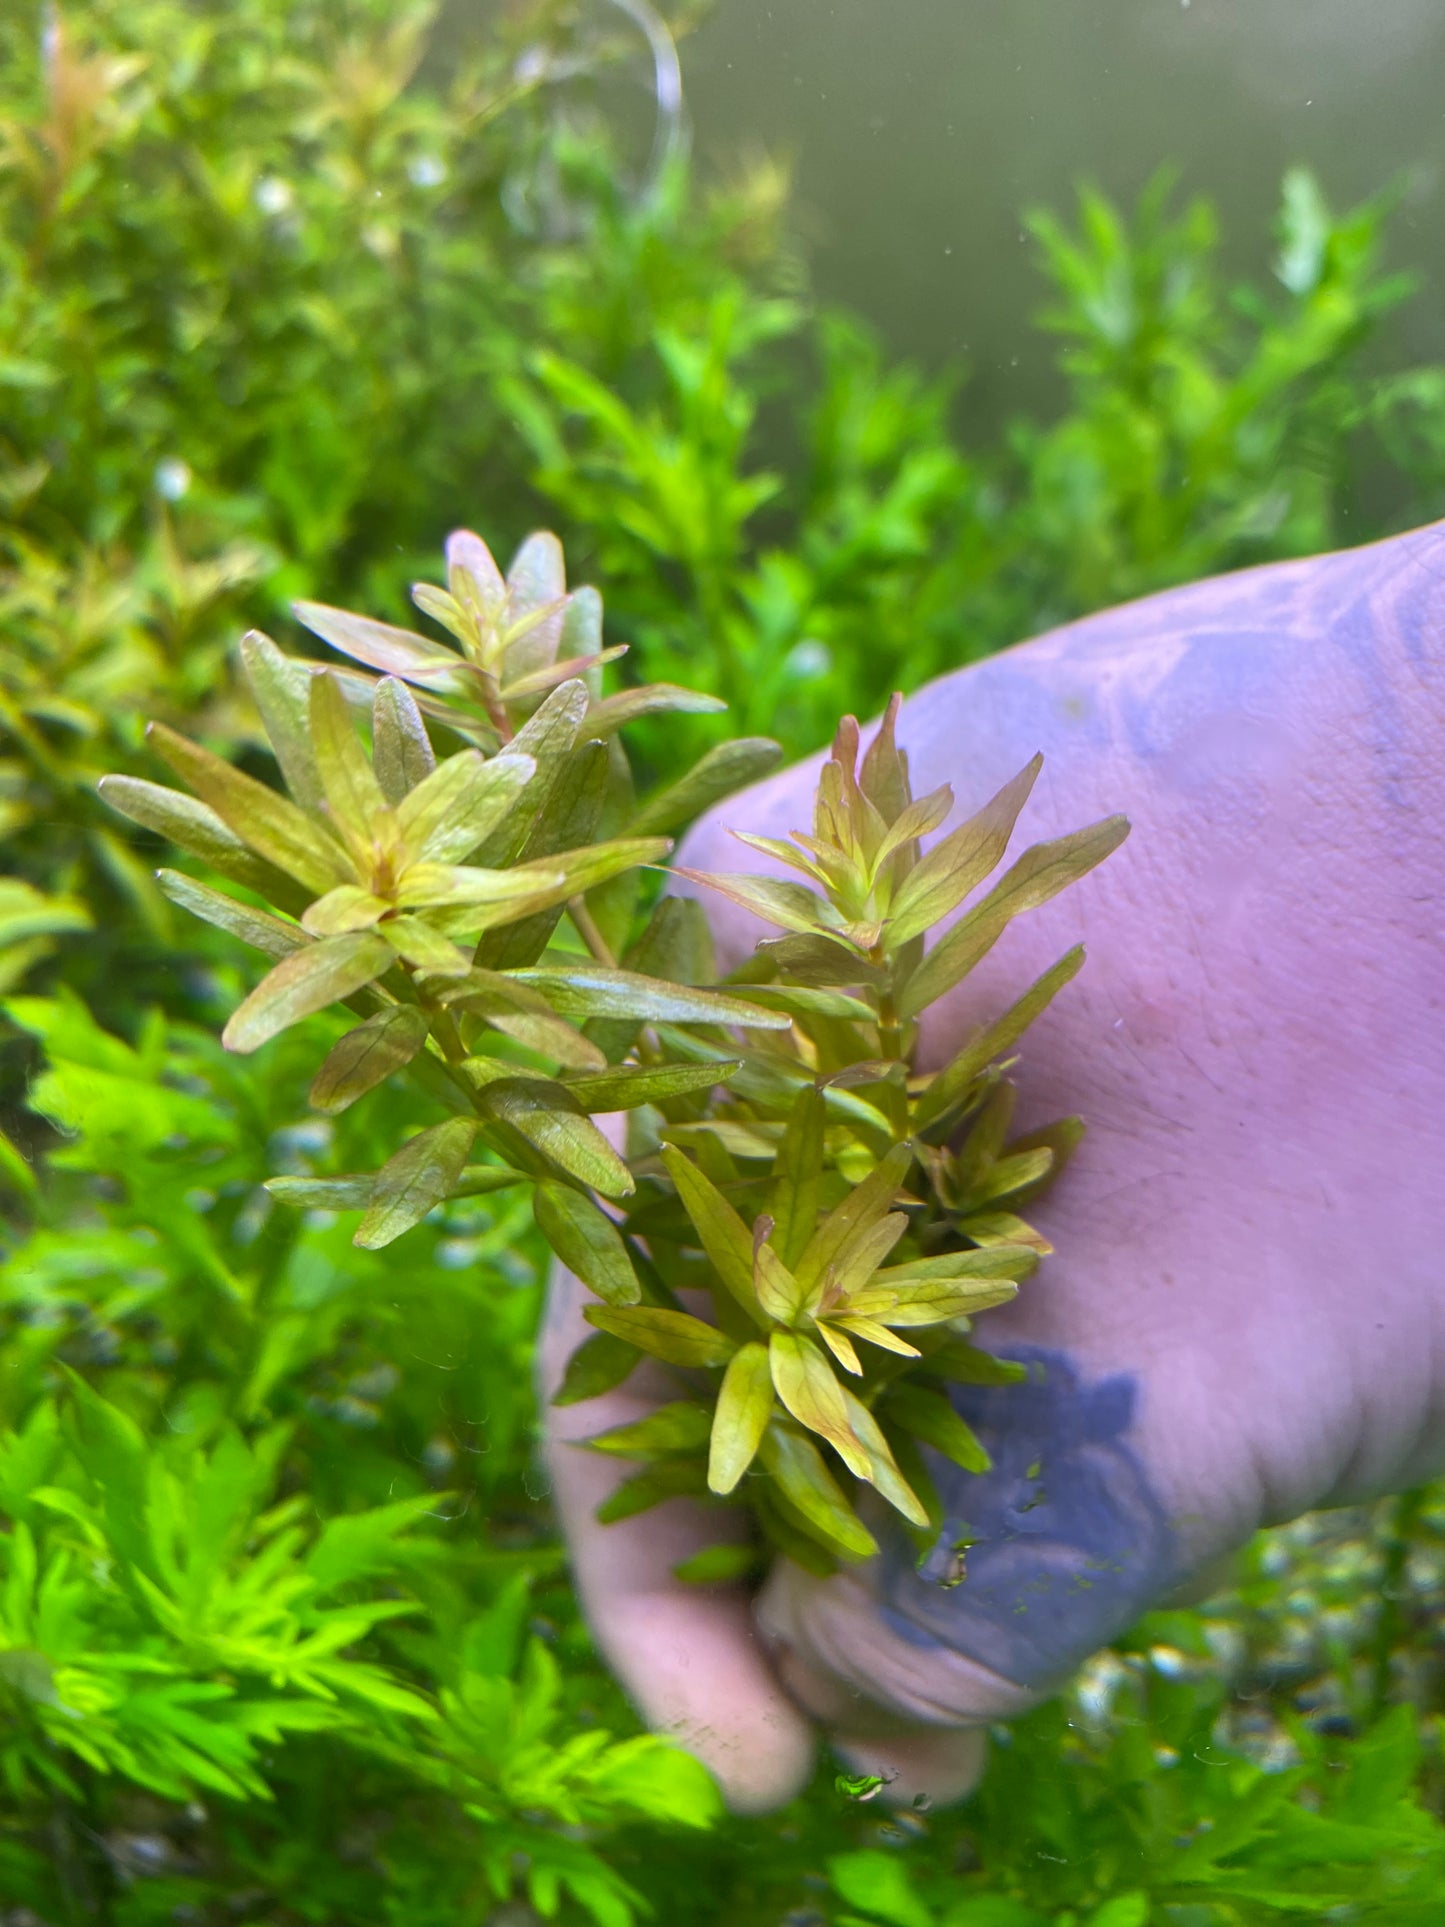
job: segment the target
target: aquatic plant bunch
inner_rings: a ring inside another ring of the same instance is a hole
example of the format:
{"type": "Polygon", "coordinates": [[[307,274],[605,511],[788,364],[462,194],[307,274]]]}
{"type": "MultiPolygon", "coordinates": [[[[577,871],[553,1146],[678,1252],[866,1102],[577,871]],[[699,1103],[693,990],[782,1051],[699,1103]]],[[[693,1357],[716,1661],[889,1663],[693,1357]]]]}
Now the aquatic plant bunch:
{"type": "MultiPolygon", "coordinates": [[[[274,959],[225,1027],[224,1042],[245,1052],[332,1005],[357,1017],[319,1064],[310,1101],[336,1114],[401,1072],[421,1080],[440,1113],[375,1172],[271,1181],[288,1203],[361,1212],[356,1244],[386,1246],[448,1199],[524,1185],[551,1250],[597,1299],[585,1312],[596,1333],[572,1357],[557,1401],[574,1403],[618,1386],[645,1355],[672,1371],[676,1395],[640,1422],[598,1434],[590,1448],[640,1463],[601,1510],[616,1519],[678,1495],[751,1508],[763,1541],[817,1571],[877,1550],[858,1503],[869,1486],[928,1548],[942,1519],[928,1453],[978,1472],[988,1458],[947,1397],[950,1382],[1006,1382],[1018,1372],[971,1343],[971,1319],[1015,1294],[1050,1247],[1022,1214],[1059,1171],[1082,1126],[1074,1119],[1012,1138],[1011,1050],[1083,962],[1077,947],[934,1073],[917,1066],[919,1017],[980,963],[1015,915],[1043,903],[1106,857],[1128,831],[1121,817],[1028,849],[990,886],[1039,770],[1037,758],[963,824],[940,836],[955,804],[947,785],[915,799],[892,705],[864,753],[856,720],[845,718],[820,776],[811,828],[782,841],[739,832],[741,841],[788,874],[677,872],[776,927],[742,968],[719,984],[701,902],[656,889],[671,832],[774,765],[778,747],[759,737],[718,745],[663,792],[640,802],[618,731],[640,716],[719,707],[712,698],[666,684],[602,693],[602,604],[594,589],[567,590],[560,545],[547,533],[528,539],[504,576],[478,536],[460,532],[448,542],[446,588],[418,585],[413,597],[451,642],[310,603],[297,616],[350,664],[305,663],[254,633],[242,643],[243,667],[288,793],[270,787],[159,724],[149,740],[191,793],[126,776],[104,779],[106,799],[247,895],[168,869],[159,876],[169,897],[274,959]],[[628,1120],[621,1148],[594,1120],[618,1112],[628,1120]]],[[[756,1555],[729,1545],[694,1561],[685,1576],[713,1579],[756,1555]]]]}

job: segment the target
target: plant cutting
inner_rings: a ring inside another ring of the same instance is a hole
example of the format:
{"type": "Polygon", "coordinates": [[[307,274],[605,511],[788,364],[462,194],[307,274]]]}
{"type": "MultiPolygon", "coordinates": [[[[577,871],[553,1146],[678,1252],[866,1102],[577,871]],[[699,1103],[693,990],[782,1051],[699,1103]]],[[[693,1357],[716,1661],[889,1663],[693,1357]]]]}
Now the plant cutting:
{"type": "MultiPolygon", "coordinates": [[[[1013,1046],[1084,961],[1075,947],[936,1072],[919,1068],[919,1018],[977,967],[1015,916],[1048,900],[1117,848],[1128,827],[1118,816],[1027,850],[993,882],[1039,770],[1038,757],[956,828],[950,787],[913,797],[893,701],[869,744],[846,717],[820,774],[811,826],[788,839],[740,838],[786,874],[676,872],[773,926],[745,966],[718,982],[702,902],[657,888],[672,833],[777,762],[777,746],[759,737],[717,745],[663,791],[641,800],[619,733],[638,717],[717,709],[715,698],[668,683],[605,692],[601,597],[568,587],[557,539],[534,534],[503,573],[480,538],[462,531],[448,541],[446,586],[418,585],[413,598],[448,641],[317,604],[297,604],[298,619],[347,661],[334,667],[296,660],[256,633],[243,642],[244,668],[288,793],[283,794],[160,724],[149,740],[189,792],[124,775],[104,779],[107,800],[205,863],[229,889],[172,869],[159,872],[168,897],[271,957],[273,964],[226,1024],[224,1042],[245,1053],[332,1005],[357,1018],[318,1066],[310,1102],[334,1115],[403,1073],[420,1080],[439,1114],[374,1172],[271,1181],[288,1204],[360,1213],[356,1244],[386,1247],[446,1200],[525,1186],[547,1244],[591,1293],[594,1334],[572,1358],[557,1399],[575,1403],[619,1385],[646,1355],[675,1374],[675,1395],[640,1422],[598,1434],[590,1447],[639,1464],[602,1510],[618,1519],[679,1494],[750,1507],[763,1542],[817,1571],[878,1549],[858,1502],[870,1486],[927,1549],[942,1520],[926,1452],[980,1472],[988,1459],[946,1395],[951,1382],[1003,1383],[1019,1373],[972,1343],[972,1319],[1014,1295],[1050,1248],[1025,1215],[1079,1139],[1078,1119],[1013,1136],[1013,1046]],[[604,1134],[596,1118],[625,1113],[625,1140],[604,1134]]],[[[720,1546],[684,1576],[721,1577],[754,1553],[720,1546]]]]}

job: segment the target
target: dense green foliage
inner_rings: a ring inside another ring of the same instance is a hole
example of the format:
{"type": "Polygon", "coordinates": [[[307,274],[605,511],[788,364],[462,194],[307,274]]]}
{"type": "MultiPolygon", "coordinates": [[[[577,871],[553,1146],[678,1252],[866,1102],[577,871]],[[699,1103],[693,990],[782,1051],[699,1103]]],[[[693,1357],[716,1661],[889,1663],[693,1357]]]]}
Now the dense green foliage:
{"type": "MultiPolygon", "coordinates": [[[[454,71],[425,57],[427,19],[376,0],[73,0],[44,37],[38,5],[0,16],[0,763],[5,1243],[0,1329],[0,1918],[21,1922],[336,1924],[664,1919],[961,1927],[1214,1927],[1335,1917],[1387,1927],[1435,1918],[1445,1861],[1429,1638],[1441,1598],[1445,1513],[1430,1495],[1313,1537],[1305,1528],[1254,1549],[1238,1591],[1205,1614],[1160,1616],[1001,1746],[979,1796],[956,1813],[888,1815],[821,1776],[809,1797],[772,1822],[727,1822],[697,1769],[645,1739],[587,1649],[535,1469],[529,1369],[542,1251],[506,1195],[451,1201],[390,1255],[355,1249],[349,1223],[273,1207],[263,1179],[376,1169],[427,1107],[398,1088],[387,1109],[315,1118],[305,1095],[328,1016],[236,1059],[211,1037],[248,988],[226,944],[186,931],[150,880],[160,845],[127,832],[93,796],[102,769],[157,776],[140,724],[158,711],[270,777],[232,647],[248,620],[295,639],[284,605],[299,594],[401,616],[403,585],[458,520],[510,539],[553,521],[579,579],[599,579],[630,680],[673,680],[729,698],[728,734],[766,728],[794,752],[823,742],[839,716],[1060,617],[1235,563],[1314,549],[1436,511],[1445,490],[1445,370],[1390,370],[1385,322],[1406,286],[1382,271],[1384,206],[1334,216],[1306,175],[1287,181],[1276,274],[1241,292],[1220,285],[1211,213],[1152,194],[1132,218],[1087,195],[1074,222],[1035,222],[1069,399],[1058,419],[970,448],[966,388],[893,365],[854,319],[817,314],[785,230],[785,181],[768,169],[707,193],[676,159],[650,181],[624,163],[588,88],[631,31],[557,2],[520,9],[454,71]]],[[[674,774],[670,733],[640,736],[655,776],[674,774]]],[[[720,724],[683,723],[688,756],[720,724]]]]}

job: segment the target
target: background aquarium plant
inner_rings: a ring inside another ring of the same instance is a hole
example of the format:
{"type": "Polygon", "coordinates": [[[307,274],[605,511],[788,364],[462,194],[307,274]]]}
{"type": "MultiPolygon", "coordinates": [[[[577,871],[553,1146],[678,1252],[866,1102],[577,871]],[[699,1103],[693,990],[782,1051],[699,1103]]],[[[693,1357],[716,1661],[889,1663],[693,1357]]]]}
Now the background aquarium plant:
{"type": "Polygon", "coordinates": [[[1275,228],[1230,233],[1188,177],[1120,202],[1092,188],[1026,220],[1050,390],[1002,422],[960,374],[902,362],[861,319],[815,297],[786,168],[693,166],[641,90],[671,29],[688,73],[690,10],[533,3],[489,11],[474,32],[383,0],[19,0],[0,13],[0,1125],[0,1915],[10,1927],[568,1922],[667,1919],[955,1927],[1229,1927],[1259,1921],[1433,1922],[1444,1882],[1436,1636],[1445,1578],[1445,1503],[1436,1489],[1263,1536],[1207,1610],[1154,1615],[1000,1743],[979,1793],[957,1810],[897,1812],[829,1769],[782,1815],[736,1823],[687,1756],[645,1735],[589,1651],[536,1470],[530,1368],[545,1252],[507,1192],[448,1199],[409,1234],[405,1261],[353,1245],[354,1218],[279,1206],[264,1181],[373,1171],[432,1114],[406,1087],[329,1117],[306,1104],[316,1062],[345,1026],[323,1014],[237,1058],[215,1036],[259,975],[155,886],[163,845],[98,801],[98,775],[164,776],[141,734],[152,715],[274,788],[277,777],[234,643],[253,624],[298,649],[293,598],[405,620],[404,591],[454,524],[481,526],[506,554],[540,523],[559,530],[574,580],[603,585],[620,689],[670,682],[726,700],[730,713],[641,718],[632,731],[641,805],[724,736],[771,735],[797,755],[931,674],[1066,616],[1217,569],[1362,538],[1434,512],[1445,469],[1445,368],[1419,361],[1408,229],[1388,193],[1343,209],[1302,169],[1284,178],[1275,228]]]}

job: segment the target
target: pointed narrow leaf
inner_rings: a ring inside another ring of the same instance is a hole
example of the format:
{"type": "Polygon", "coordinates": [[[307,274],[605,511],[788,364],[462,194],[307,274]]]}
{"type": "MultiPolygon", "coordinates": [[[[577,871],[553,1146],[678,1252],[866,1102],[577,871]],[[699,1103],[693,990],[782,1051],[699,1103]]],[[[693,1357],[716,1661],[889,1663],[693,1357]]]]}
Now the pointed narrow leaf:
{"type": "Polygon", "coordinates": [[[316,811],[321,807],[323,793],[311,738],[309,720],[310,684],[316,672],[311,665],[288,657],[265,635],[253,630],[242,639],[241,652],[245,674],[288,790],[303,810],[316,811]]]}
{"type": "Polygon", "coordinates": [[[378,784],[388,803],[396,805],[431,774],[437,763],[420,709],[404,682],[388,676],[377,684],[372,701],[373,766],[378,784]]]}
{"type": "Polygon", "coordinates": [[[310,742],[328,813],[338,835],[355,851],[365,852],[372,841],[372,826],[388,806],[357,733],[341,684],[331,672],[322,670],[311,677],[309,692],[310,742]]]}
{"type": "Polygon", "coordinates": [[[952,808],[954,799],[951,786],[944,784],[928,795],[908,805],[890,827],[874,859],[874,872],[880,871],[889,858],[906,845],[930,834],[940,826],[952,808]]]}
{"type": "Polygon", "coordinates": [[[807,1429],[826,1439],[856,1476],[868,1477],[868,1456],[853,1433],[844,1402],[844,1395],[831,1365],[810,1338],[798,1333],[775,1329],[768,1342],[773,1385],[782,1404],[807,1429]]]}
{"type": "Polygon", "coordinates": [[[164,836],[180,848],[200,858],[223,875],[250,888],[273,901],[291,886],[284,873],[251,851],[212,808],[191,796],[139,778],[108,775],[97,785],[104,802],[133,821],[164,836]]]}
{"type": "Polygon", "coordinates": [[[593,705],[589,712],[587,723],[588,733],[606,739],[622,727],[645,716],[662,713],[717,713],[726,710],[726,703],[717,698],[672,684],[662,683],[624,690],[593,705]]]}
{"type": "Polygon", "coordinates": [[[802,1091],[791,1110],[784,1139],[775,1167],[775,1180],[769,1211],[775,1223],[772,1241],[786,1265],[794,1269],[817,1227],[820,1185],[823,1165],[825,1109],[823,1099],[815,1087],[802,1091]]]}
{"type": "Polygon", "coordinates": [[[616,645],[594,655],[573,657],[515,676],[511,675],[510,660],[512,649],[508,650],[509,664],[508,677],[499,694],[505,703],[515,703],[578,678],[615,660],[628,653],[628,645],[616,645]]]}
{"type": "Polygon", "coordinates": [[[457,688],[467,667],[453,651],[422,636],[385,623],[317,603],[299,600],[292,605],[294,615],[304,626],[340,652],[384,674],[442,691],[457,688]]]}
{"type": "Polygon", "coordinates": [[[908,1222],[905,1214],[893,1211],[876,1221],[859,1226],[840,1248],[824,1276],[830,1278],[846,1302],[849,1295],[869,1280],[905,1232],[908,1222]]]}
{"type": "Polygon", "coordinates": [[[603,1524],[617,1523],[676,1497],[703,1497],[706,1492],[706,1473],[701,1460],[677,1458],[662,1461],[623,1483],[597,1508],[595,1517],[603,1524]]]}
{"type": "Polygon", "coordinates": [[[699,1065],[626,1066],[569,1077],[567,1084],[590,1114],[597,1114],[663,1102],[677,1096],[704,1091],[726,1082],[739,1066],[736,1060],[730,1063],[699,1065]]]}
{"type": "Polygon", "coordinates": [[[747,986],[748,998],[766,1008],[804,1016],[816,1016],[873,1024],[877,1023],[877,1012],[869,1004],[835,990],[787,985],[766,984],[747,986]]]}
{"type": "Polygon", "coordinates": [[[752,1463],[764,1437],[774,1405],[769,1348],[756,1342],[743,1346],[728,1363],[712,1422],[707,1485],[714,1492],[722,1496],[732,1491],[752,1463]]]}
{"type": "Polygon", "coordinates": [[[898,1383],[889,1389],[882,1410],[889,1423],[912,1435],[950,1459],[966,1471],[980,1473],[988,1471],[992,1462],[985,1448],[944,1395],[907,1383],[898,1383]]]}
{"type": "Polygon", "coordinates": [[[580,1191],[553,1182],[538,1184],[532,1201],[536,1222],[554,1253],[580,1281],[610,1305],[629,1306],[640,1302],[641,1292],[624,1240],[614,1224],[580,1191]]]}
{"type": "Polygon", "coordinates": [[[1049,1174],[1055,1162],[1055,1151],[1047,1145],[999,1158],[969,1190],[969,1206],[975,1206],[1008,1197],[1037,1183],[1049,1174]]]}
{"type": "Polygon", "coordinates": [[[301,948],[307,939],[297,926],[241,903],[179,872],[163,868],[156,875],[163,894],[180,907],[273,957],[284,958],[301,948]]]}
{"type": "Polygon", "coordinates": [[[665,1361],[683,1367],[696,1368],[725,1365],[739,1347],[721,1331],[686,1313],[647,1305],[622,1308],[587,1305],[582,1313],[589,1324],[665,1361]]]}
{"type": "Polygon", "coordinates": [[[711,1414],[707,1408],[693,1401],[682,1400],[660,1406],[642,1419],[575,1442],[586,1449],[613,1456],[648,1460],[695,1452],[708,1442],[711,1426],[711,1414]]]}
{"type": "Polygon", "coordinates": [[[770,1425],[760,1447],[760,1459],[776,1481],[780,1492],[812,1533],[839,1556],[853,1560],[867,1559],[878,1552],[877,1543],[859,1519],[828,1470],[824,1460],[811,1441],[776,1423],[770,1425]]]}
{"type": "Polygon", "coordinates": [[[1124,816],[1114,816],[1084,829],[1027,850],[988,893],[942,937],[905,986],[899,1003],[903,1017],[916,1016],[961,980],[981,958],[1014,916],[1043,904],[1108,857],[1127,837],[1130,825],[1124,816]]]}
{"type": "Polygon", "coordinates": [[[1053,1245],[1022,1218],[1007,1212],[970,1213],[966,1220],[965,1234],[977,1244],[990,1249],[1002,1245],[1023,1245],[1041,1256],[1052,1255],[1053,1245]]]}
{"type": "Polygon", "coordinates": [[[895,1509],[917,1526],[926,1527],[930,1524],[929,1516],[922,1502],[903,1477],[883,1432],[869,1408],[845,1387],[840,1387],[849,1422],[869,1461],[868,1479],[895,1509]]]}
{"type": "Polygon", "coordinates": [[[386,901],[355,885],[343,883],[311,903],[302,916],[302,927],[314,938],[328,937],[374,928],[391,907],[386,901]]]}
{"type": "Polygon", "coordinates": [[[568,1360],[560,1387],[551,1399],[552,1405],[560,1407],[590,1399],[613,1389],[627,1378],[642,1356],[636,1347],[608,1333],[597,1332],[583,1342],[568,1360]]]}
{"type": "Polygon", "coordinates": [[[858,782],[863,795],[873,804],[886,824],[892,825],[910,801],[910,789],[906,760],[896,744],[896,724],[902,701],[901,694],[894,693],[859,766],[858,782]]]}
{"type": "Polygon", "coordinates": [[[477,750],[465,750],[447,759],[403,799],[396,809],[397,826],[413,861],[441,864],[459,864],[497,827],[536,771],[532,757],[509,750],[487,761],[477,750]]]}
{"type": "Polygon", "coordinates": [[[295,1177],[278,1177],[267,1180],[264,1189],[281,1204],[297,1208],[339,1211],[365,1208],[370,1202],[377,1174],[367,1173],[323,1178],[295,1177]]]}
{"type": "Polygon", "coordinates": [[[563,1085],[550,1080],[507,1077],[488,1086],[481,1094],[481,1103],[490,1114],[517,1132],[568,1175],[611,1198],[629,1195],[635,1188],[631,1173],[596,1126],[578,1108],[577,1101],[563,1085]]]}
{"type": "Polygon", "coordinates": [[[392,916],[382,925],[380,934],[394,952],[420,971],[434,976],[459,978],[467,975],[470,965],[466,954],[424,919],[416,916],[392,916]]]}
{"type": "Polygon", "coordinates": [[[380,1010],[339,1040],[326,1057],[311,1087],[309,1100],[313,1109],[335,1116],[412,1060],[428,1039],[428,1021],[415,1006],[403,1005],[380,1010]]]}
{"type": "Polygon", "coordinates": [[[781,746],[767,737],[740,738],[711,748],[684,777],[650,798],[628,826],[632,834],[670,833],[685,826],[724,797],[759,780],[775,768],[782,755],[781,746]]]}
{"type": "Polygon", "coordinates": [[[917,1357],[922,1355],[917,1347],[898,1337],[874,1318],[851,1313],[835,1315],[830,1321],[832,1325],[850,1335],[902,1356],[917,1357]]]}
{"type": "Polygon", "coordinates": [[[946,1280],[1008,1280],[1017,1282],[1032,1276],[1038,1266],[1037,1250],[1021,1245],[999,1244],[986,1249],[941,1254],[933,1257],[913,1260],[880,1270],[872,1281],[876,1286],[891,1289],[905,1284],[946,1280]]]}
{"type": "Polygon", "coordinates": [[[397,889],[397,903],[409,907],[450,908],[471,905],[513,904],[532,901],[543,889],[562,885],[562,873],[554,866],[535,870],[521,866],[511,869],[492,869],[425,861],[408,868],[397,889]]]}
{"type": "Polygon", "coordinates": [[[513,752],[532,756],[539,772],[546,775],[560,758],[570,752],[576,743],[587,711],[589,699],[586,684],[579,679],[572,679],[553,690],[517,733],[511,746],[513,752]]]}
{"type": "Polygon", "coordinates": [[[802,1296],[795,1278],[769,1243],[758,1243],[753,1254],[753,1284],[758,1304],[769,1318],[788,1324],[797,1317],[802,1308],[802,1296]]]}
{"type": "Polygon", "coordinates": [[[241,1004],[226,1026],[221,1039],[226,1048],[245,1055],[295,1023],[333,1003],[342,1001],[382,975],[396,960],[385,940],[371,933],[358,933],[313,943],[283,958],[241,1004]]]}
{"type": "Polygon", "coordinates": [[[844,1370],[855,1376],[861,1376],[863,1367],[847,1331],[826,1321],[820,1321],[815,1325],[818,1335],[844,1370]]]}
{"type": "Polygon", "coordinates": [[[250,848],[313,891],[320,894],[339,882],[352,880],[346,857],[330,836],[287,799],[157,722],[147,728],[147,741],[250,848]]]}
{"type": "Polygon", "coordinates": [[[710,1262],[732,1297],[756,1320],[758,1313],[753,1284],[753,1240],[747,1226],[709,1178],[679,1150],[665,1145],[660,1155],[710,1262]]]}
{"type": "Polygon", "coordinates": [[[890,1211],[913,1159],[910,1145],[895,1146],[872,1172],[841,1201],[821,1224],[807,1246],[797,1266],[798,1283],[806,1294],[813,1290],[859,1228],[882,1219],[890,1211]]]}
{"type": "Polygon", "coordinates": [[[478,1128],[474,1119],[452,1118],[422,1131],[401,1147],[377,1175],[371,1201],[352,1242],[363,1250],[384,1248],[423,1220],[435,1206],[448,1198],[465,1164],[478,1128]]]}
{"type": "Polygon", "coordinates": [[[968,895],[1002,859],[1017,819],[1032,790],[1044,758],[1038,754],[975,815],[929,850],[904,880],[894,900],[890,920],[890,938],[897,945],[934,927],[968,895]]]}
{"type": "Polygon", "coordinates": [[[849,942],[837,935],[814,934],[765,939],[758,946],[757,955],[791,978],[804,985],[828,988],[844,985],[880,985],[886,981],[886,976],[849,942]]]}
{"type": "Polygon", "coordinates": [[[893,1307],[872,1314],[890,1329],[922,1327],[973,1314],[1010,1301],[1017,1295],[1017,1286],[1012,1280],[968,1279],[933,1281],[898,1287],[893,1307]]]}
{"type": "MultiPolygon", "coordinates": [[[[568,1070],[583,1073],[600,1072],[605,1069],[606,1060],[601,1050],[577,1029],[553,1013],[499,1009],[487,1012],[486,1021],[490,1027],[512,1038],[568,1070]]],[[[579,1079],[579,1093],[585,1110],[606,1110],[623,1106],[590,1103],[581,1089],[579,1079]]]]}
{"type": "Polygon", "coordinates": [[[662,982],[639,973],[580,961],[525,968],[509,973],[516,981],[540,991],[556,1011],[573,1018],[626,1017],[649,1023],[733,1025],[776,1030],[789,1028],[787,1016],[767,1011],[735,995],[662,982]]]}
{"type": "Polygon", "coordinates": [[[957,1340],[927,1354],[927,1370],[961,1383],[991,1385],[1023,1382],[1028,1378],[1028,1367],[1020,1362],[998,1358],[963,1340],[957,1340]]]}
{"type": "Polygon", "coordinates": [[[837,914],[826,900],[807,886],[751,873],[709,873],[678,866],[674,873],[716,891],[767,922],[797,933],[808,934],[823,932],[839,921],[837,914]]]}
{"type": "Polygon", "coordinates": [[[934,1079],[916,1103],[915,1120],[920,1129],[942,1116],[967,1093],[975,1078],[1014,1044],[1063,987],[1077,975],[1086,957],[1082,943],[1068,952],[998,1019],[975,1033],[955,1058],[934,1079]]]}

